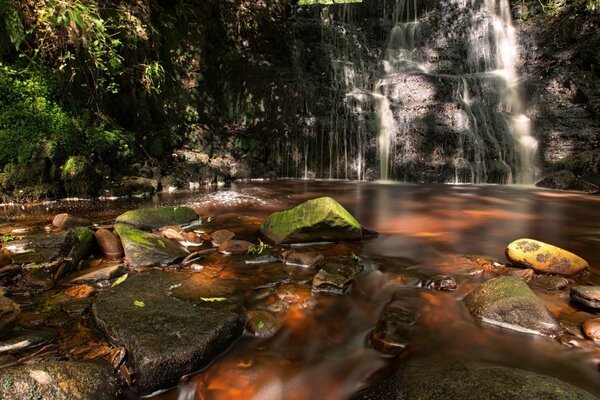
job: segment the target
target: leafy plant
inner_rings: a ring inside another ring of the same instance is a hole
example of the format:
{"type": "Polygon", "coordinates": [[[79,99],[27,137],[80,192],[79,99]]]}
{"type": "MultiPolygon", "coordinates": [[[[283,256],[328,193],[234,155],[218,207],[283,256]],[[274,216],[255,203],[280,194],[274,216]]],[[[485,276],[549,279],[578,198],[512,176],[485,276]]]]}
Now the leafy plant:
{"type": "Polygon", "coordinates": [[[258,239],[259,240],[259,244],[254,244],[249,248],[248,253],[248,254],[255,255],[259,255],[263,253],[265,249],[269,248],[270,246],[264,243],[262,240],[258,239]]]}

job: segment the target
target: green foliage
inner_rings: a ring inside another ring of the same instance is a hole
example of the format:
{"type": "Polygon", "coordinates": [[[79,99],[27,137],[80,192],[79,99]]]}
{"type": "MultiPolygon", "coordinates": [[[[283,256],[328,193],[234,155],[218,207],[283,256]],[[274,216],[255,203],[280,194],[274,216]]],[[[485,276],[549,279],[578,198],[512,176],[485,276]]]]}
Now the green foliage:
{"type": "Polygon", "coordinates": [[[255,255],[259,255],[263,253],[265,249],[269,248],[270,246],[264,243],[262,240],[258,239],[260,243],[256,244],[252,244],[248,250],[248,254],[255,255]]]}
{"type": "Polygon", "coordinates": [[[25,30],[17,8],[12,0],[0,0],[0,55],[5,54],[11,50],[11,48],[18,48],[25,38],[25,30]]]}
{"type": "Polygon", "coordinates": [[[588,0],[587,3],[587,10],[590,11],[600,11],[600,0],[588,0]]]}

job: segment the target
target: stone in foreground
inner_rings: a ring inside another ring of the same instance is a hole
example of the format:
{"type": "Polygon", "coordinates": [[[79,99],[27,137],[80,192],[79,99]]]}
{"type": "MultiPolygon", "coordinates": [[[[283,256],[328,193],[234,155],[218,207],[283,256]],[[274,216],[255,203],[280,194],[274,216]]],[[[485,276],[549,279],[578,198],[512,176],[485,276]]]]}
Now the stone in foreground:
{"type": "Polygon", "coordinates": [[[137,383],[140,394],[146,394],[175,385],[181,376],[194,372],[207,365],[217,356],[228,348],[235,339],[243,333],[244,315],[224,308],[205,308],[169,296],[169,290],[181,284],[189,276],[160,272],[154,272],[137,275],[131,275],[122,283],[101,294],[92,306],[92,312],[97,326],[116,344],[125,346],[137,373],[137,383]]]}
{"type": "Polygon", "coordinates": [[[322,241],[351,241],[360,239],[362,235],[362,228],[353,216],[335,200],[329,197],[322,197],[307,201],[290,210],[272,213],[261,226],[260,231],[266,238],[278,244],[285,243],[317,242],[322,241]]]}
{"type": "Polygon", "coordinates": [[[463,300],[472,315],[481,322],[525,333],[542,335],[554,337],[560,335],[563,331],[562,327],[542,302],[537,297],[524,281],[514,277],[502,276],[488,281],[472,292],[463,300]]]}
{"type": "Polygon", "coordinates": [[[112,259],[117,259],[123,257],[123,248],[119,238],[110,231],[103,228],[96,231],[95,234],[96,241],[101,250],[105,257],[112,259]]]}
{"type": "Polygon", "coordinates": [[[170,264],[188,255],[188,251],[177,243],[158,235],[145,232],[125,224],[116,224],[115,231],[121,239],[128,264],[134,267],[165,265],[170,264]]]}
{"type": "Polygon", "coordinates": [[[434,400],[445,399],[468,400],[493,400],[508,399],[531,400],[598,400],[594,395],[560,380],[521,369],[501,367],[480,363],[467,363],[454,360],[445,360],[441,357],[436,357],[431,359],[411,361],[409,365],[401,369],[394,375],[357,395],[353,400],[434,400]]]}
{"type": "Polygon", "coordinates": [[[112,369],[108,364],[91,362],[61,361],[46,361],[38,363],[0,369],[0,398],[5,399],[67,400],[116,400],[121,392],[118,380],[114,375],[112,369]]]}
{"type": "Polygon", "coordinates": [[[115,219],[115,223],[127,224],[143,230],[149,230],[158,229],[165,226],[171,226],[187,224],[198,219],[198,214],[192,208],[183,206],[181,207],[164,207],[139,209],[126,212],[115,219]]]}
{"type": "Polygon", "coordinates": [[[375,328],[371,333],[369,337],[371,343],[375,349],[385,354],[392,355],[399,355],[403,353],[408,349],[410,340],[413,334],[413,327],[420,317],[419,313],[408,303],[399,298],[393,298],[385,307],[379,320],[375,328]]]}
{"type": "Polygon", "coordinates": [[[600,286],[579,286],[571,289],[570,295],[572,300],[576,301],[588,307],[596,309],[600,309],[600,286]]]}
{"type": "Polygon", "coordinates": [[[576,274],[589,267],[589,263],[582,258],[572,253],[558,247],[536,240],[525,238],[511,242],[506,248],[505,253],[508,260],[515,264],[529,268],[539,273],[564,275],[565,276],[571,276],[576,274]]]}

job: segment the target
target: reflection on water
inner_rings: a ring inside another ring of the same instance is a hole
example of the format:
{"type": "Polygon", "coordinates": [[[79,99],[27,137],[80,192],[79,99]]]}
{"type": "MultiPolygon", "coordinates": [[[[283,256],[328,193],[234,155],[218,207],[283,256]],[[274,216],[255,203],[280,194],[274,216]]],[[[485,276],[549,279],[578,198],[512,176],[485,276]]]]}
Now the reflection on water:
{"type": "MultiPolygon", "coordinates": [[[[176,388],[156,396],[160,400],[207,399],[346,399],[395,368],[395,362],[372,349],[366,338],[375,325],[385,303],[396,293],[418,309],[421,314],[407,358],[452,356],[531,370],[562,379],[600,396],[600,346],[589,345],[576,349],[554,340],[477,326],[459,301],[486,278],[471,260],[480,257],[504,262],[504,248],[509,242],[522,237],[530,237],[560,246],[586,258],[592,267],[589,275],[581,281],[600,285],[600,198],[574,193],[559,193],[524,187],[482,186],[382,185],[363,183],[308,181],[279,181],[237,185],[217,191],[166,195],[143,199],[102,202],[49,203],[23,209],[7,207],[1,213],[11,227],[39,229],[57,212],[66,211],[107,222],[125,209],[153,204],[190,204],[196,206],[206,223],[202,228],[207,232],[225,227],[234,230],[242,238],[255,240],[259,223],[273,211],[288,208],[304,200],[325,195],[332,196],[351,211],[363,225],[380,233],[379,237],[349,244],[313,246],[327,257],[358,255],[367,267],[344,297],[316,296],[314,303],[290,301],[289,308],[274,310],[277,285],[291,283],[305,288],[312,276],[309,271],[280,265],[248,266],[241,257],[224,257],[215,253],[202,260],[204,267],[172,294],[179,297],[194,296],[195,290],[210,288],[214,296],[242,298],[245,308],[275,311],[282,315],[282,328],[270,339],[243,337],[224,355],[203,371],[186,379],[176,388]],[[456,292],[427,291],[416,284],[420,279],[440,274],[452,275],[459,284],[456,292]]],[[[558,317],[565,318],[579,310],[566,299],[567,292],[545,293],[534,287],[541,298],[558,317]]]]}

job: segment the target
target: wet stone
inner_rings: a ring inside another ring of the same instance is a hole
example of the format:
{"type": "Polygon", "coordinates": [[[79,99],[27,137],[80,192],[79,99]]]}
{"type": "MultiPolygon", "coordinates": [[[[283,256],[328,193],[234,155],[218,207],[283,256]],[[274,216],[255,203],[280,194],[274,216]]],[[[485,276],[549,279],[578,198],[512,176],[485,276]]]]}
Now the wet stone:
{"type": "Polygon", "coordinates": [[[594,318],[596,319],[591,319],[587,321],[583,324],[583,330],[586,336],[591,339],[594,340],[600,341],[600,318],[594,318]]]}
{"type": "Polygon", "coordinates": [[[121,391],[120,385],[110,366],[105,363],[70,361],[46,361],[13,367],[0,369],[0,398],[5,399],[71,400],[76,399],[111,400],[117,399],[121,391]]]}
{"type": "Polygon", "coordinates": [[[57,333],[55,330],[46,328],[40,329],[35,329],[15,328],[12,332],[0,340],[0,354],[19,352],[23,350],[43,345],[55,340],[57,337],[57,333]]]}
{"type": "MultiPolygon", "coordinates": [[[[137,384],[140,394],[147,394],[176,384],[181,376],[199,370],[228,348],[235,339],[242,334],[244,325],[244,314],[230,311],[227,307],[219,309],[219,303],[211,304],[212,308],[180,300],[168,295],[190,278],[188,275],[155,271],[142,274],[131,275],[122,283],[101,293],[92,306],[92,313],[96,324],[108,337],[113,343],[127,348],[129,361],[137,372],[137,384]]],[[[213,296],[196,293],[196,298],[213,296]]]]}
{"type": "Polygon", "coordinates": [[[561,334],[563,330],[561,326],[543,303],[537,297],[524,281],[514,277],[502,276],[487,281],[467,296],[464,300],[468,310],[478,321],[525,333],[543,335],[555,337],[561,334]]]}
{"type": "Polygon", "coordinates": [[[91,297],[94,293],[95,295],[96,290],[94,287],[87,285],[77,285],[75,286],[69,287],[69,288],[65,290],[65,295],[75,298],[86,298],[91,297]]]}
{"type": "Polygon", "coordinates": [[[252,245],[252,243],[246,241],[240,240],[227,240],[221,244],[218,248],[219,253],[228,255],[232,255],[247,254],[252,245]]]}
{"type": "Polygon", "coordinates": [[[536,240],[526,238],[511,242],[506,248],[505,253],[508,260],[518,265],[533,269],[539,273],[564,275],[565,276],[572,276],[590,267],[587,261],[572,253],[558,247],[536,240]]]}
{"type": "Polygon", "coordinates": [[[532,284],[537,287],[541,288],[547,291],[554,291],[563,290],[568,288],[569,282],[566,278],[558,276],[537,275],[533,280],[532,284]]]}
{"type": "Polygon", "coordinates": [[[124,266],[120,264],[116,264],[114,265],[110,265],[99,268],[93,268],[84,270],[69,280],[70,283],[93,283],[99,281],[105,280],[109,280],[121,275],[126,272],[124,266]]]}
{"type": "Polygon", "coordinates": [[[572,300],[580,303],[588,307],[596,309],[600,309],[600,286],[579,286],[571,289],[570,295],[572,300]]]}
{"type": "Polygon", "coordinates": [[[312,283],[312,291],[319,293],[323,293],[337,295],[343,295],[356,277],[363,269],[360,265],[351,262],[347,263],[328,261],[323,264],[322,269],[314,276],[312,283]]]}
{"type": "Polygon", "coordinates": [[[235,237],[235,233],[225,229],[221,229],[223,230],[218,230],[211,233],[210,236],[212,242],[215,246],[219,246],[225,242],[234,238],[235,237]]]}
{"type": "Polygon", "coordinates": [[[456,281],[453,277],[440,275],[441,276],[435,276],[431,278],[427,279],[423,281],[423,287],[428,289],[435,290],[440,290],[449,291],[457,289],[457,285],[456,281]]]}
{"type": "Polygon", "coordinates": [[[179,241],[184,241],[185,239],[183,232],[177,229],[169,227],[170,228],[162,229],[161,232],[162,236],[163,236],[168,239],[179,241]]]}
{"type": "Polygon", "coordinates": [[[518,399],[523,400],[598,400],[595,396],[583,390],[557,379],[520,369],[496,366],[479,362],[473,363],[439,357],[431,357],[426,359],[414,359],[389,378],[355,396],[353,400],[437,400],[441,399],[484,400],[518,399]]]}
{"type": "Polygon", "coordinates": [[[273,263],[278,261],[277,257],[271,254],[266,254],[251,259],[249,260],[245,260],[245,264],[256,265],[273,263]]]}
{"type": "Polygon", "coordinates": [[[303,267],[312,268],[318,266],[324,259],[323,254],[317,251],[306,250],[302,251],[296,250],[286,250],[281,253],[281,258],[286,265],[299,266],[303,267]]]}
{"type": "Polygon", "coordinates": [[[122,245],[120,239],[114,234],[110,231],[106,229],[100,229],[95,232],[95,237],[96,241],[102,252],[104,256],[110,259],[118,259],[123,257],[124,253],[122,245]]]}
{"type": "Polygon", "coordinates": [[[117,224],[114,229],[120,237],[123,244],[126,259],[129,265],[133,267],[156,266],[168,265],[182,259],[188,255],[188,251],[175,242],[158,235],[142,231],[125,224],[117,224]]]}
{"type": "Polygon", "coordinates": [[[273,314],[267,311],[261,310],[250,310],[247,315],[246,328],[249,333],[256,337],[265,339],[274,336],[283,323],[273,314]]]}
{"type": "Polygon", "coordinates": [[[411,305],[401,299],[393,299],[385,306],[381,316],[375,328],[371,333],[369,337],[370,341],[374,348],[382,353],[390,355],[400,355],[408,349],[410,340],[412,335],[413,327],[419,319],[420,315],[411,305]]]}
{"type": "Polygon", "coordinates": [[[74,228],[68,231],[59,251],[58,256],[70,259],[71,263],[71,270],[77,267],[80,261],[89,256],[94,242],[94,234],[90,229],[82,227],[74,228]]]}
{"type": "Polygon", "coordinates": [[[309,308],[313,306],[315,301],[314,301],[312,293],[309,287],[293,283],[288,283],[290,284],[285,284],[278,287],[274,295],[281,301],[288,304],[293,304],[297,305],[301,308],[309,308]]]}
{"type": "Polygon", "coordinates": [[[91,221],[85,218],[78,217],[67,213],[63,213],[55,216],[52,223],[54,226],[62,229],[66,229],[71,228],[91,225],[91,221]]]}
{"type": "Polygon", "coordinates": [[[6,250],[2,249],[0,249],[0,267],[3,267],[12,264],[13,260],[12,259],[12,253],[6,250]]]}

